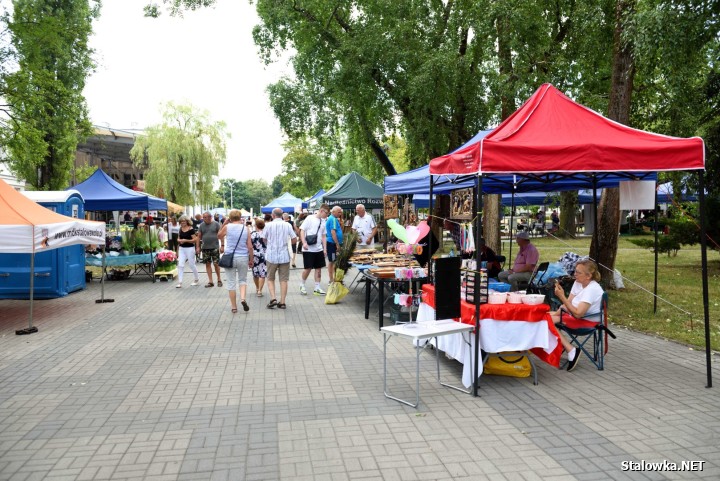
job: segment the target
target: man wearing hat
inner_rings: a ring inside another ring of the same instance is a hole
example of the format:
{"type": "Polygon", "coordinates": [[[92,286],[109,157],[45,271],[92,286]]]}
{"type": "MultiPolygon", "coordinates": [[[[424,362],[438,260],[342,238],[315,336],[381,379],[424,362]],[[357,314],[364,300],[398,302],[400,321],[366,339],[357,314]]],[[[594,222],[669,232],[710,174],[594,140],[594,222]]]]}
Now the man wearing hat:
{"type": "Polygon", "coordinates": [[[511,283],[511,291],[518,291],[518,281],[522,281],[529,282],[533,272],[539,260],[539,253],[535,246],[531,243],[528,231],[519,231],[516,236],[516,241],[519,247],[519,251],[515,259],[512,269],[503,271],[498,274],[498,279],[502,282],[511,283]]]}

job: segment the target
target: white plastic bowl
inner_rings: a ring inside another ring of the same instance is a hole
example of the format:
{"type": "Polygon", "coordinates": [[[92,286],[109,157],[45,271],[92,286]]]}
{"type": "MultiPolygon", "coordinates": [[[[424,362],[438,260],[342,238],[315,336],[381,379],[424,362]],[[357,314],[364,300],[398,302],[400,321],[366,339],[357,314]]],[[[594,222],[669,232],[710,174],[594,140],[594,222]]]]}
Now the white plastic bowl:
{"type": "Polygon", "coordinates": [[[531,305],[536,305],[541,304],[543,303],[545,299],[545,295],[541,294],[527,294],[522,297],[522,301],[524,304],[531,305]]]}
{"type": "Polygon", "coordinates": [[[491,304],[504,304],[506,301],[507,297],[507,293],[502,292],[498,292],[492,291],[494,292],[489,292],[488,299],[488,303],[491,304]]]}
{"type": "Polygon", "coordinates": [[[523,302],[524,292],[509,292],[508,295],[508,302],[511,304],[520,304],[523,302]]]}

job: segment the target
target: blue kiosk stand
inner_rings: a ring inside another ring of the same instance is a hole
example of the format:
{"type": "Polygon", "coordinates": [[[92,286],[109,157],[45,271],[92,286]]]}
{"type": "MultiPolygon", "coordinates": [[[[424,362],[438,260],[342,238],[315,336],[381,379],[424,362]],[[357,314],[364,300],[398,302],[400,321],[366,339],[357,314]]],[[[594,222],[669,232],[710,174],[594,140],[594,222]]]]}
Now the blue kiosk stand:
{"type": "MultiPolygon", "coordinates": [[[[69,293],[86,288],[84,245],[74,245],[44,252],[36,253],[34,269],[34,299],[48,299],[66,296],[69,293]]],[[[0,299],[30,299],[30,254],[0,254],[0,299]]],[[[27,197],[41,205],[60,214],[71,217],[84,218],[84,200],[79,192],[75,190],[65,191],[29,191],[23,192],[27,197]]]]}

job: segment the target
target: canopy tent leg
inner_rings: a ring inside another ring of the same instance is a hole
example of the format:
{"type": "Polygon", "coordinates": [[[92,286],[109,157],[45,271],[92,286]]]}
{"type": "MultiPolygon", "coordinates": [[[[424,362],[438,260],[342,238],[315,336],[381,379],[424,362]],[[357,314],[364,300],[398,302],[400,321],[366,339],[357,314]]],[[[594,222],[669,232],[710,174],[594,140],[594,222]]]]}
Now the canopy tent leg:
{"type": "Polygon", "coordinates": [[[475,222],[476,226],[475,237],[475,254],[476,258],[475,277],[473,299],[475,306],[475,347],[473,355],[475,358],[470,361],[474,363],[474,370],[470,369],[473,376],[473,384],[472,391],[474,397],[478,397],[478,393],[479,383],[478,379],[481,367],[480,362],[479,342],[480,322],[480,293],[481,275],[480,277],[482,251],[481,247],[482,231],[483,224],[481,214],[483,210],[482,185],[482,175],[478,175],[477,187],[475,189],[475,222]]]}
{"type": "Polygon", "coordinates": [[[104,294],[105,281],[106,273],[105,274],[106,266],[106,250],[103,244],[102,251],[102,257],[101,280],[101,298],[96,300],[95,303],[110,303],[114,302],[114,299],[105,299],[104,294]]]}
{"type": "Polygon", "coordinates": [[[653,302],[654,304],[653,313],[657,315],[657,303],[658,281],[658,251],[659,247],[658,218],[658,189],[657,178],[655,184],[655,201],[654,229],[655,230],[654,237],[654,279],[653,302]]]}
{"type": "Polygon", "coordinates": [[[710,328],[709,305],[708,280],[707,253],[706,228],[705,197],[705,191],[704,170],[698,170],[699,190],[698,196],[699,204],[700,230],[701,255],[703,300],[705,335],[706,363],[707,377],[707,389],[712,387],[712,371],[710,328]]]}
{"type": "Polygon", "coordinates": [[[30,256],[30,296],[29,319],[29,323],[28,328],[16,330],[16,335],[23,335],[38,332],[38,328],[33,326],[33,315],[34,293],[34,278],[35,276],[34,269],[35,254],[33,246],[33,251],[30,256]]]}

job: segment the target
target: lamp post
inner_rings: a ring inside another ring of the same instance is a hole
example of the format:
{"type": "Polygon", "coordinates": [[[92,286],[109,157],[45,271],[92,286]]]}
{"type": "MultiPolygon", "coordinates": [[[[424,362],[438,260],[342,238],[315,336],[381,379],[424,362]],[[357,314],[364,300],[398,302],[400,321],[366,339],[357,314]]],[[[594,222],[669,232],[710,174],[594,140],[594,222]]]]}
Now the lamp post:
{"type": "Polygon", "coordinates": [[[230,206],[231,211],[233,207],[233,184],[231,180],[230,185],[231,197],[230,206]]]}

